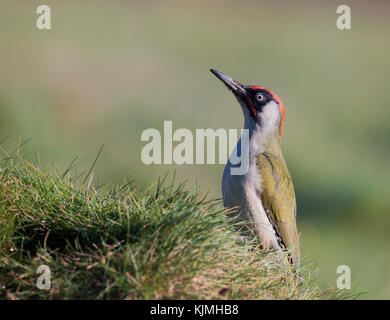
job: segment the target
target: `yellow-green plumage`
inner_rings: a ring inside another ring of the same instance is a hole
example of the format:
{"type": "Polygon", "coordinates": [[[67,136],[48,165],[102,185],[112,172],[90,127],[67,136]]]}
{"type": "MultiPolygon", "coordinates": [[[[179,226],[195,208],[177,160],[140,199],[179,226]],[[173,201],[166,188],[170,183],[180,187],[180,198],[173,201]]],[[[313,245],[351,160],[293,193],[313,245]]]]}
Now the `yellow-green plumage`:
{"type": "Polygon", "coordinates": [[[281,152],[275,155],[270,153],[265,152],[257,155],[257,165],[261,178],[261,190],[256,190],[262,200],[263,206],[271,222],[274,226],[284,245],[290,252],[293,264],[299,263],[299,243],[298,234],[296,226],[296,202],[292,179],[286,165],[281,152]]]}

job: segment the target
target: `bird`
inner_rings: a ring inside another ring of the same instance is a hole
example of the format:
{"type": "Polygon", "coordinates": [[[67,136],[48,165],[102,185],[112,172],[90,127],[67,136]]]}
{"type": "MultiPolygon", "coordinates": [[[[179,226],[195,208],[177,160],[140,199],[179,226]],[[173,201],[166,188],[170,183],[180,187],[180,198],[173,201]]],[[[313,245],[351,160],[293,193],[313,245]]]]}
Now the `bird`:
{"type": "Polygon", "coordinates": [[[242,134],[223,171],[222,184],[222,195],[224,207],[234,212],[237,217],[247,222],[248,229],[258,237],[262,248],[276,251],[286,258],[288,265],[294,266],[295,270],[299,270],[300,261],[299,240],[296,222],[296,199],[292,179],[282,154],[281,146],[282,134],[284,123],[285,110],[282,102],[278,95],[262,86],[244,85],[230,77],[214,69],[209,70],[231,90],[240,105],[244,116],[244,127],[247,131],[247,143],[244,143],[242,134]],[[231,156],[237,154],[247,154],[247,170],[240,174],[232,174],[232,170],[236,165],[231,156]]]}

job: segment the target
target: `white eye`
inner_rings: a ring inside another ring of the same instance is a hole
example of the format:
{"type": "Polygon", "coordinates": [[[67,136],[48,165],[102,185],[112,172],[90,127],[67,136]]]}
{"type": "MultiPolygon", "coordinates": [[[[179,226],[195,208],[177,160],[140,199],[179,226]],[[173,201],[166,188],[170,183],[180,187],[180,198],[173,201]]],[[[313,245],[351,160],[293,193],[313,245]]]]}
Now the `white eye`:
{"type": "Polygon", "coordinates": [[[263,95],[261,94],[257,94],[256,98],[257,98],[258,101],[263,101],[264,99],[263,95]]]}

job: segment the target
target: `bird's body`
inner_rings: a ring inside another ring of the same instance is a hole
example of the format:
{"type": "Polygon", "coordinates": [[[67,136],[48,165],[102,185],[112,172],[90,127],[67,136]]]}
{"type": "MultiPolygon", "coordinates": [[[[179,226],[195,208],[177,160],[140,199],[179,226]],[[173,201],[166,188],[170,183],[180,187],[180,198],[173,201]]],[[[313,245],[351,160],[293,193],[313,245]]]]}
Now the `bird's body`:
{"type": "Polygon", "coordinates": [[[236,166],[230,158],[224,170],[222,182],[222,190],[224,206],[242,219],[249,222],[248,226],[257,234],[263,247],[280,251],[288,250],[288,261],[297,268],[299,267],[299,243],[296,225],[296,206],[295,195],[292,180],[284,160],[281,149],[281,132],[283,127],[284,113],[284,108],[281,101],[277,95],[263,87],[251,86],[243,86],[238,82],[212,69],[212,72],[232,90],[240,104],[243,111],[245,120],[244,129],[248,130],[250,140],[246,141],[242,136],[231,156],[242,155],[248,155],[248,170],[242,174],[233,174],[231,169],[236,166]]]}

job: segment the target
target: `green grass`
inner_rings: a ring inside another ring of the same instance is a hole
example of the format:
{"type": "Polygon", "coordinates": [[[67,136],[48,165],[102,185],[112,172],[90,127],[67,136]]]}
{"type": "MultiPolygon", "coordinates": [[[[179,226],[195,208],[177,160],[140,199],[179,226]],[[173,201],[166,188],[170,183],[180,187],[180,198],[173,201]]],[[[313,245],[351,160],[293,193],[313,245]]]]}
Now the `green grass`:
{"type": "Polygon", "coordinates": [[[290,268],[281,266],[274,254],[260,249],[255,241],[245,242],[237,240],[236,226],[224,213],[219,201],[207,201],[195,188],[193,192],[186,191],[183,184],[166,183],[163,179],[150,189],[134,190],[131,184],[109,190],[96,190],[92,185],[93,175],[87,176],[85,185],[70,174],[71,169],[65,175],[54,174],[37,167],[25,160],[11,156],[0,166],[0,298],[12,299],[211,299],[330,299],[347,297],[343,292],[335,289],[320,289],[312,279],[310,265],[304,263],[302,269],[303,281],[299,284],[290,268]],[[43,264],[51,267],[51,290],[40,290],[36,288],[37,267],[43,264]]]}

